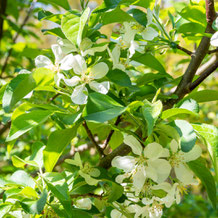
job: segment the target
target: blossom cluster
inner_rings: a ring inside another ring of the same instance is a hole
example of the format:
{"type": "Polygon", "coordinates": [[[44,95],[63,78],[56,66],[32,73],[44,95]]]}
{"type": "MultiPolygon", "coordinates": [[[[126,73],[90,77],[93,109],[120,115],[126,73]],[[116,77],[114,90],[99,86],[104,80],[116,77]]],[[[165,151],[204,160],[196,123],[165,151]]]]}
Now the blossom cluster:
{"type": "MultiPolygon", "coordinates": [[[[143,148],[139,141],[131,135],[127,135],[124,140],[124,143],[131,147],[132,151],[135,156],[118,156],[113,159],[112,166],[123,170],[124,173],[117,176],[116,178],[116,182],[121,184],[124,188],[126,195],[129,198],[122,204],[127,213],[135,214],[135,217],[161,217],[162,215],[164,206],[169,207],[175,202],[180,203],[182,194],[187,192],[187,185],[197,185],[198,181],[194,178],[194,174],[188,167],[186,163],[197,159],[201,154],[201,149],[197,144],[190,152],[183,152],[177,141],[173,139],[168,148],[161,145],[155,142],[149,144],[143,148]]],[[[121,212],[115,209],[111,214],[112,217],[124,217],[121,212]]]]}

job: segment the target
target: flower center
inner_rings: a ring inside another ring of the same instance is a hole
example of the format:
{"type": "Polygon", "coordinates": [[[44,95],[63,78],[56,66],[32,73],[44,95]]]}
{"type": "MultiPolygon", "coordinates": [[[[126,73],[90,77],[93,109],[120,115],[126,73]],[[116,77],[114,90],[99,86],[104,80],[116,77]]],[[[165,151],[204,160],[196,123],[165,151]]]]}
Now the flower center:
{"type": "Polygon", "coordinates": [[[170,158],[169,161],[172,167],[177,167],[182,163],[184,162],[184,155],[181,153],[173,153],[170,158]]]}
{"type": "Polygon", "coordinates": [[[153,214],[158,214],[162,213],[163,207],[163,205],[162,205],[156,201],[154,201],[150,209],[150,212],[153,214]]]}

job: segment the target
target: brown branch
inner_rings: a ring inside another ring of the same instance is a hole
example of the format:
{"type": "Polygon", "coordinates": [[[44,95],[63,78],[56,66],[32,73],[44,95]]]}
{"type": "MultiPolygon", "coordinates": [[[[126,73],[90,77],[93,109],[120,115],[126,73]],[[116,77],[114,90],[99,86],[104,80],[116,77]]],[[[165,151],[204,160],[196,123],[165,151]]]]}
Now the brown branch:
{"type": "Polygon", "coordinates": [[[102,199],[104,197],[102,195],[98,195],[91,193],[87,193],[85,194],[78,194],[70,195],[71,198],[79,198],[80,197],[85,198],[89,197],[102,199]]]}
{"type": "MultiPolygon", "coordinates": [[[[32,0],[34,1],[30,4],[32,5],[30,6],[26,16],[23,21],[19,29],[15,35],[12,41],[12,44],[16,43],[17,38],[18,38],[22,30],[26,24],[29,19],[32,12],[34,8],[34,3],[35,5],[36,0],[32,0]]],[[[9,48],[11,49],[9,50],[6,58],[2,67],[1,74],[4,72],[7,66],[8,62],[13,50],[13,48],[9,48]]]]}
{"type": "Polygon", "coordinates": [[[6,15],[5,11],[6,13],[7,4],[7,0],[0,0],[0,46],[1,44],[1,40],[3,36],[3,28],[4,20],[4,16],[6,16],[6,15]]]}
{"type": "Polygon", "coordinates": [[[100,156],[102,157],[104,155],[103,150],[97,143],[94,138],[93,133],[92,135],[91,131],[88,126],[85,120],[83,123],[83,125],[87,133],[89,138],[95,146],[98,151],[100,156]]]}
{"type": "Polygon", "coordinates": [[[2,128],[0,130],[0,136],[8,129],[10,128],[11,122],[10,120],[9,122],[2,126],[2,128]]]}
{"type": "Polygon", "coordinates": [[[206,15],[207,23],[210,25],[212,25],[213,22],[216,17],[216,13],[214,5],[214,0],[205,0],[206,8],[206,15]]]}
{"type": "MultiPolygon", "coordinates": [[[[165,102],[164,109],[166,109],[170,108],[176,103],[183,98],[186,94],[190,92],[189,87],[189,85],[192,81],[199,67],[207,53],[208,53],[210,45],[210,38],[205,36],[204,36],[201,41],[196,51],[192,56],[192,58],[177,88],[174,93],[174,94],[178,96],[178,98],[176,99],[171,99],[165,102]]],[[[205,32],[206,33],[213,33],[215,32],[213,28],[212,29],[212,24],[216,17],[216,15],[214,7],[214,1],[212,0],[206,0],[206,8],[207,26],[205,32]]]]}
{"type": "Polygon", "coordinates": [[[194,89],[199,85],[211,74],[217,69],[218,65],[218,61],[217,61],[209,67],[205,72],[200,75],[198,79],[197,79],[189,86],[189,90],[192,91],[194,89]]]}
{"type": "Polygon", "coordinates": [[[208,51],[208,55],[209,54],[217,53],[218,52],[218,48],[211,50],[208,51]]]}
{"type": "Polygon", "coordinates": [[[184,48],[177,44],[176,43],[176,48],[182,51],[191,56],[192,54],[193,56],[193,52],[189,51],[188,49],[184,48]]]}
{"type": "MultiPolygon", "coordinates": [[[[111,130],[102,148],[105,149],[107,146],[114,132],[114,130],[111,130]]],[[[117,126],[121,121],[121,116],[122,115],[118,116],[116,121],[114,125],[117,126]]]]}
{"type": "Polygon", "coordinates": [[[131,148],[127,145],[125,144],[121,144],[120,146],[115,149],[108,155],[101,159],[100,162],[99,166],[104,168],[107,169],[111,167],[111,161],[112,161],[114,157],[119,156],[124,156],[131,152],[131,148]]]}

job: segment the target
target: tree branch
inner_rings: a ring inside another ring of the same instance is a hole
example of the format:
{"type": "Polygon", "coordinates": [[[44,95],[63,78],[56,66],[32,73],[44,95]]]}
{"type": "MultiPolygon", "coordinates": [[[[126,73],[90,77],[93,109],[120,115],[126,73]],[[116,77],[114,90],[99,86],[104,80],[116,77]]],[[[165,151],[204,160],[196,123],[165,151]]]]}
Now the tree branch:
{"type": "MultiPolygon", "coordinates": [[[[34,1],[30,4],[32,5],[30,6],[26,16],[23,21],[19,29],[15,35],[12,41],[12,44],[16,43],[17,38],[19,37],[20,33],[26,24],[29,19],[32,12],[34,8],[34,3],[35,5],[36,0],[32,0],[34,1]]],[[[6,58],[3,65],[1,71],[1,75],[4,72],[7,66],[8,62],[13,50],[13,48],[9,48],[11,49],[9,50],[6,58]]]]}
{"type": "MultiPolygon", "coordinates": [[[[192,58],[177,88],[174,93],[174,94],[178,96],[178,98],[176,99],[171,99],[165,102],[164,109],[170,108],[176,103],[183,98],[186,94],[190,92],[189,87],[189,85],[192,81],[195,75],[197,70],[208,52],[210,44],[210,38],[204,36],[201,41],[196,51],[192,56],[192,58]]],[[[205,32],[206,33],[213,33],[215,32],[212,27],[212,24],[216,17],[216,15],[214,7],[214,1],[212,0],[206,0],[206,8],[207,26],[205,32]]]]}
{"type": "Polygon", "coordinates": [[[188,49],[184,48],[177,44],[176,43],[176,48],[182,51],[191,56],[192,54],[193,56],[193,52],[189,51],[188,49]]]}
{"type": "MultiPolygon", "coordinates": [[[[105,149],[107,146],[114,132],[114,130],[111,130],[102,148],[105,149]]],[[[122,115],[118,116],[116,121],[114,125],[117,126],[121,121],[121,116],[122,115]]]]}
{"type": "Polygon", "coordinates": [[[93,133],[92,135],[91,131],[88,126],[85,120],[83,123],[83,125],[87,133],[89,138],[95,146],[98,151],[100,156],[102,157],[104,155],[103,150],[97,143],[94,138],[93,133]]]}
{"type": "Polygon", "coordinates": [[[197,87],[199,85],[212,73],[217,69],[218,65],[218,61],[217,61],[209,67],[205,72],[200,75],[198,79],[197,79],[189,86],[189,90],[191,91],[197,87]]]}
{"type": "Polygon", "coordinates": [[[7,0],[0,0],[0,46],[1,44],[1,40],[3,36],[3,30],[4,16],[7,14],[5,14],[7,6],[7,0]]]}
{"type": "Polygon", "coordinates": [[[104,197],[102,195],[98,195],[91,193],[87,193],[85,194],[78,194],[70,195],[71,198],[79,198],[80,197],[85,198],[89,197],[102,199],[104,197]]]}
{"type": "Polygon", "coordinates": [[[208,51],[208,55],[209,54],[217,53],[218,52],[218,48],[211,50],[208,51]]]}

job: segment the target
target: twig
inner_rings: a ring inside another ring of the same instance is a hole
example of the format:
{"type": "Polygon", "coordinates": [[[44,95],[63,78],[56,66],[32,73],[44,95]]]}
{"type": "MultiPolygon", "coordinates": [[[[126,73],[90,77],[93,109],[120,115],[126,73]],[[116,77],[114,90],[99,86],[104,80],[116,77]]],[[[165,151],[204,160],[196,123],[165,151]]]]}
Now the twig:
{"type": "Polygon", "coordinates": [[[210,54],[218,52],[218,48],[211,50],[208,51],[208,54],[210,54]]]}
{"type": "Polygon", "coordinates": [[[121,144],[120,146],[115,149],[108,155],[101,159],[100,162],[99,166],[104,168],[107,169],[111,167],[111,161],[112,161],[114,157],[119,156],[124,156],[131,152],[131,150],[130,146],[129,146],[125,144],[121,144]]]}
{"type": "MultiPolygon", "coordinates": [[[[210,38],[204,36],[201,41],[196,51],[192,56],[192,58],[181,80],[174,93],[174,94],[178,96],[178,98],[176,99],[171,99],[165,102],[164,109],[166,109],[170,108],[177,102],[183,98],[186,94],[190,92],[189,87],[188,85],[191,83],[196,73],[196,72],[204,58],[208,52],[210,44],[210,38]]],[[[216,19],[216,15],[214,7],[214,1],[212,0],[206,0],[206,8],[207,26],[205,32],[206,33],[213,33],[215,32],[213,28],[212,27],[212,22],[216,19]]]]}
{"type": "MultiPolygon", "coordinates": [[[[105,149],[107,146],[114,132],[114,130],[111,130],[102,148],[105,149]]],[[[121,116],[122,115],[118,116],[116,121],[114,125],[117,126],[121,121],[121,116]]]]}
{"type": "MultiPolygon", "coordinates": [[[[22,31],[23,28],[26,24],[29,19],[32,12],[34,8],[34,3],[35,5],[36,0],[34,0],[31,4],[31,5],[28,11],[26,16],[23,21],[19,29],[14,37],[12,41],[13,43],[11,44],[14,44],[19,36],[21,31],[22,31]]],[[[6,67],[7,67],[8,61],[12,53],[13,49],[12,47],[8,52],[7,56],[2,67],[1,74],[5,71],[6,67]]]]}
{"type": "Polygon", "coordinates": [[[70,195],[71,198],[76,198],[80,197],[84,198],[89,197],[102,199],[104,197],[102,195],[98,195],[91,193],[87,193],[85,194],[78,194],[70,195]]]}
{"type": "Polygon", "coordinates": [[[91,131],[88,126],[85,120],[83,123],[83,125],[87,133],[89,138],[95,146],[98,151],[100,156],[102,157],[104,155],[103,150],[97,143],[94,138],[94,137],[91,132],[91,131]]]}
{"type": "Polygon", "coordinates": [[[192,54],[193,56],[193,52],[189,51],[188,49],[184,48],[177,44],[176,45],[177,49],[181,50],[182,51],[191,56],[192,54]]]}
{"type": "Polygon", "coordinates": [[[11,122],[10,120],[9,122],[4,125],[0,130],[0,136],[8,129],[10,128],[11,122]]]}
{"type": "Polygon", "coordinates": [[[212,73],[217,69],[218,65],[218,61],[217,61],[209,67],[205,72],[200,75],[198,79],[197,79],[191,84],[189,88],[191,92],[193,89],[194,89],[200,84],[212,73]]]}
{"type": "Polygon", "coordinates": [[[7,0],[1,0],[0,3],[0,47],[1,45],[1,40],[3,36],[3,30],[4,16],[7,14],[5,14],[7,6],[7,0]]]}
{"type": "Polygon", "coordinates": [[[58,93],[56,94],[48,100],[50,101],[48,102],[51,102],[55,100],[60,94],[61,93],[58,93]]]}

